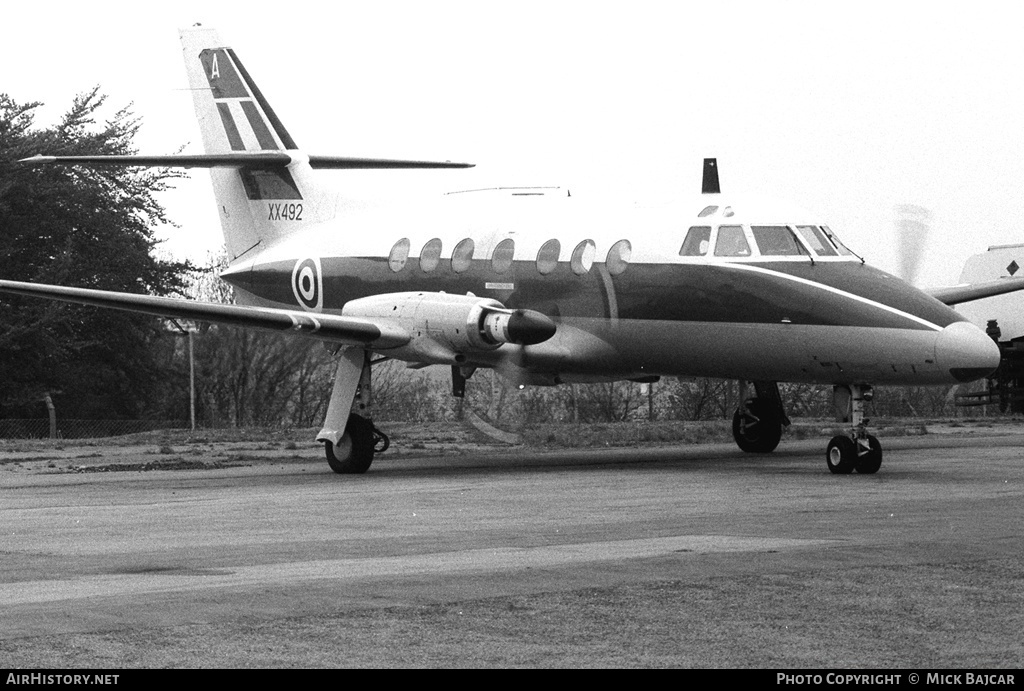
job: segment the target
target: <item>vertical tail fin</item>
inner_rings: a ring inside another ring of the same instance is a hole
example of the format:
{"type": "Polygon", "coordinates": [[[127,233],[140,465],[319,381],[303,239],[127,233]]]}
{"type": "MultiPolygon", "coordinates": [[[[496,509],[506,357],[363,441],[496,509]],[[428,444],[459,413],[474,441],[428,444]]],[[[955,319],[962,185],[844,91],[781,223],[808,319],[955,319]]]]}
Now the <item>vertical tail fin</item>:
{"type": "Polygon", "coordinates": [[[295,143],[232,49],[224,46],[215,30],[195,27],[180,31],[188,77],[206,154],[278,153],[288,155],[292,162],[286,166],[248,166],[211,168],[211,174],[229,258],[233,260],[255,249],[264,247],[307,225],[333,219],[336,206],[334,195],[323,192],[314,183],[308,157],[299,152],[295,143]]]}
{"type": "Polygon", "coordinates": [[[186,67],[205,151],[202,155],[33,156],[22,161],[33,165],[46,164],[96,166],[209,167],[228,254],[231,261],[266,247],[308,225],[333,220],[337,206],[337,193],[323,190],[314,182],[312,169],[441,169],[470,168],[472,164],[447,161],[395,160],[302,154],[233,50],[223,45],[215,30],[195,27],[180,31],[186,67]]]}

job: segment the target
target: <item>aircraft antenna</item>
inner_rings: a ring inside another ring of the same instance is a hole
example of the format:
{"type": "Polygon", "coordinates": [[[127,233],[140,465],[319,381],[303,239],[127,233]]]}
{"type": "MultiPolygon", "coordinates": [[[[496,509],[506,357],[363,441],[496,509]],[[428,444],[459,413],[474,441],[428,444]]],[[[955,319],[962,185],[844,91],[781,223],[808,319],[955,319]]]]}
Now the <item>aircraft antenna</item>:
{"type": "Polygon", "coordinates": [[[717,159],[713,158],[704,158],[703,173],[702,194],[721,194],[717,164],[717,159]]]}

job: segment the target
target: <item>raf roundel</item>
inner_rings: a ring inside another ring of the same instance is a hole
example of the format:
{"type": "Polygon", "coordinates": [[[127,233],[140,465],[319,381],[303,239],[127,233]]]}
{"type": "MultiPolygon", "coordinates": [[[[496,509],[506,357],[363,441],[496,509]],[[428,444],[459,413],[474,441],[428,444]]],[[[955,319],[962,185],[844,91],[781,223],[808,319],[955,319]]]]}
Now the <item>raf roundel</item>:
{"type": "Polygon", "coordinates": [[[308,310],[319,311],[323,308],[323,284],[320,260],[316,258],[307,258],[296,262],[292,275],[292,287],[293,293],[299,305],[308,310]]]}

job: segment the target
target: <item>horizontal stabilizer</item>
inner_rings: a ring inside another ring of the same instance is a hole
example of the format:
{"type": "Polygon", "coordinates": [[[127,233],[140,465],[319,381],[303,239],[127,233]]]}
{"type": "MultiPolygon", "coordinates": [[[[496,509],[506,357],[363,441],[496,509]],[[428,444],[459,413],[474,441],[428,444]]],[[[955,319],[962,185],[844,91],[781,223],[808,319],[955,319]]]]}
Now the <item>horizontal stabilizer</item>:
{"type": "Polygon", "coordinates": [[[409,334],[399,327],[369,319],[269,308],[231,305],[136,294],[0,280],[0,292],[10,293],[142,313],[161,317],[192,320],[269,330],[298,332],[311,337],[343,344],[384,349],[403,345],[410,340],[409,334]]]}
{"type": "MultiPolygon", "coordinates": [[[[281,152],[255,152],[191,155],[168,155],[146,156],[134,155],[112,156],[45,156],[39,155],[20,160],[32,165],[51,164],[100,166],[106,165],[152,167],[217,168],[257,168],[262,169],[288,166],[303,159],[281,152]]],[[[327,156],[309,156],[308,161],[312,169],[435,169],[470,168],[475,164],[446,162],[381,159],[327,156]]]]}
{"type": "Polygon", "coordinates": [[[314,169],[461,169],[475,167],[475,164],[467,163],[439,162],[400,160],[342,157],[309,155],[310,166],[314,169]]]}
{"type": "Polygon", "coordinates": [[[931,289],[925,291],[933,297],[950,306],[1017,291],[1024,290],[1024,278],[1003,278],[992,281],[981,283],[931,289]]]}

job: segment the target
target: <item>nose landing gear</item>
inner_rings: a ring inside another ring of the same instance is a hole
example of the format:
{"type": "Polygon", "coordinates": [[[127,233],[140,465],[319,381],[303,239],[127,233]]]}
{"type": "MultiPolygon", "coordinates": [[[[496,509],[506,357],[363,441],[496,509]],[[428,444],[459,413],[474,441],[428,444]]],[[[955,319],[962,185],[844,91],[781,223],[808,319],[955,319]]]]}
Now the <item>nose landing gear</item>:
{"type": "Polygon", "coordinates": [[[867,433],[868,420],[864,418],[864,402],[871,399],[871,387],[866,385],[834,386],[834,402],[839,422],[850,422],[852,427],[849,435],[837,435],[830,440],[826,452],[826,462],[831,473],[838,474],[848,474],[854,471],[864,474],[873,474],[879,470],[882,462],[882,451],[880,443],[876,437],[867,433]]]}

